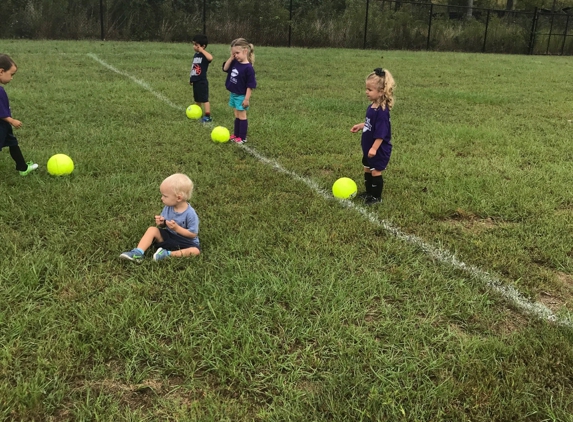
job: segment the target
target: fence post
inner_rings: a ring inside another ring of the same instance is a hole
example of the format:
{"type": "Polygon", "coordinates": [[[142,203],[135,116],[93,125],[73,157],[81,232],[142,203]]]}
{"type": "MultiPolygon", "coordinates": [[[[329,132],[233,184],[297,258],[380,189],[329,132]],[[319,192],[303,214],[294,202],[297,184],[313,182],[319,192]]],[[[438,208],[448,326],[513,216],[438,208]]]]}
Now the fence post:
{"type": "Polygon", "coordinates": [[[203,34],[205,34],[207,33],[206,28],[206,0],[203,0],[203,34]]]}
{"type": "Polygon", "coordinates": [[[292,23],[292,4],[293,4],[292,0],[290,0],[289,11],[289,18],[288,37],[288,47],[291,47],[291,41],[292,23]]]}
{"type": "Polygon", "coordinates": [[[366,49],[367,37],[367,27],[368,23],[369,5],[369,0],[366,0],[365,22],[364,28],[364,32],[363,49],[366,49]]]}
{"type": "Polygon", "coordinates": [[[486,49],[486,44],[488,29],[489,22],[491,9],[487,9],[487,14],[486,18],[485,31],[484,38],[483,42],[482,53],[485,53],[486,49]]]}
{"type": "Polygon", "coordinates": [[[103,1],[104,0],[100,0],[100,23],[101,39],[102,41],[105,40],[104,21],[103,1]]]}
{"type": "Polygon", "coordinates": [[[534,11],[530,35],[529,49],[528,54],[533,54],[534,45],[535,41],[535,34],[537,23],[538,8],[536,7],[535,6],[534,11]]]}
{"type": "Polygon", "coordinates": [[[433,13],[433,9],[434,3],[431,3],[430,5],[429,20],[428,27],[427,40],[427,44],[426,49],[429,50],[430,48],[431,29],[433,13]]]}
{"type": "Polygon", "coordinates": [[[561,51],[561,55],[563,55],[564,51],[565,44],[568,30],[570,16],[568,13],[563,37],[563,41],[561,51]]]}
{"type": "Polygon", "coordinates": [[[549,31],[547,44],[546,51],[546,56],[549,52],[550,42],[552,36],[552,32],[554,21],[555,12],[552,10],[551,14],[551,18],[550,29],[549,31]]]}

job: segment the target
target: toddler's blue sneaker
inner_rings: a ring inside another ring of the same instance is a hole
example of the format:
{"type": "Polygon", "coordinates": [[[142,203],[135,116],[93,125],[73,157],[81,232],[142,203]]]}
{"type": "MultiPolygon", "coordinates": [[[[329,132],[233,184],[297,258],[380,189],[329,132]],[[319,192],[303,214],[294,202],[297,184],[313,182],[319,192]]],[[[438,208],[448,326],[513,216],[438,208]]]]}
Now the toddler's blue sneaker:
{"type": "Polygon", "coordinates": [[[144,255],[140,253],[138,249],[133,249],[133,250],[126,252],[122,253],[120,256],[121,259],[129,260],[134,262],[141,263],[144,258],[144,255]]]}
{"type": "Polygon", "coordinates": [[[32,162],[27,162],[27,169],[19,172],[21,176],[26,176],[31,172],[37,169],[39,165],[32,162]]]}
{"type": "Polygon", "coordinates": [[[203,118],[202,116],[201,122],[203,123],[207,123],[212,122],[212,118],[209,116],[204,116],[203,118]]]}
{"type": "Polygon", "coordinates": [[[170,256],[170,252],[160,247],[160,249],[159,247],[155,253],[154,252],[153,259],[154,261],[158,261],[163,260],[169,257],[170,256]]]}

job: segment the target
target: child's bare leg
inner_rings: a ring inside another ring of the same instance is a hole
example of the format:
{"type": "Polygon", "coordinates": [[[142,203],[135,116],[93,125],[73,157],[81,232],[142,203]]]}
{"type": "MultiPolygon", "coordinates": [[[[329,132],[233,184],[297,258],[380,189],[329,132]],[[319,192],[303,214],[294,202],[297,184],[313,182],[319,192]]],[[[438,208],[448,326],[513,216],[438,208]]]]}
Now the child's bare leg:
{"type": "Polygon", "coordinates": [[[142,250],[145,251],[151,246],[154,241],[162,242],[163,240],[160,233],[159,229],[156,227],[149,227],[146,232],[142,237],[137,247],[142,250]]]}
{"type": "Polygon", "coordinates": [[[193,256],[197,256],[200,254],[200,250],[196,247],[189,247],[191,248],[187,248],[174,251],[171,251],[170,255],[173,257],[182,257],[193,256]]]}
{"type": "Polygon", "coordinates": [[[203,103],[204,105],[204,110],[205,114],[210,114],[211,110],[210,107],[210,103],[208,102],[203,103]]]}
{"type": "Polygon", "coordinates": [[[140,263],[144,258],[144,252],[150,247],[154,240],[161,242],[163,241],[163,239],[158,228],[156,227],[149,227],[143,236],[138,244],[137,248],[133,249],[130,251],[125,252],[120,255],[120,258],[140,263]]]}

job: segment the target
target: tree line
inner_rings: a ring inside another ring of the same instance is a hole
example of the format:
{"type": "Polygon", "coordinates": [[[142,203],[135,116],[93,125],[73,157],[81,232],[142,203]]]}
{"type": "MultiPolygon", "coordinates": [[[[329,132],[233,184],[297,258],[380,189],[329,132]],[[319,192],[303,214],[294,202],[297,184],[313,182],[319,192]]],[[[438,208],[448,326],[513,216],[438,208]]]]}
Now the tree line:
{"type": "Polygon", "coordinates": [[[241,35],[259,45],[323,47],[441,49],[480,50],[485,27],[494,26],[496,38],[511,37],[503,45],[515,42],[521,46],[519,50],[506,52],[522,52],[524,43],[530,38],[531,18],[526,15],[534,10],[571,10],[573,0],[439,0],[432,2],[407,2],[399,0],[4,0],[0,22],[0,38],[59,39],[92,39],[189,42],[196,33],[207,33],[212,43],[225,43],[241,35]],[[498,13],[486,21],[480,17],[479,9],[520,10],[512,15],[503,16],[498,13]],[[464,46],[459,40],[471,39],[472,46],[464,46]],[[465,22],[460,23],[459,14],[465,15],[465,22]]]}

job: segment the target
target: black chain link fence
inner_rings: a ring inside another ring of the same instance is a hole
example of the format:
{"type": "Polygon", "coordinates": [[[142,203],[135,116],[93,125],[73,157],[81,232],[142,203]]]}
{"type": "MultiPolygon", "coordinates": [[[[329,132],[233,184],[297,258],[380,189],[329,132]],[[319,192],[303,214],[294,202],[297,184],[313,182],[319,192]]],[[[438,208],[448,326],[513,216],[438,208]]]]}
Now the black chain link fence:
{"type": "Polygon", "coordinates": [[[573,55],[573,20],[571,8],[554,11],[537,8],[531,11],[513,11],[394,0],[331,0],[326,2],[293,0],[13,0],[8,0],[3,7],[0,25],[0,38],[18,38],[142,40],[189,42],[196,33],[207,33],[211,43],[228,43],[234,38],[245,37],[257,45],[282,46],[425,50],[526,54],[573,55]]]}

